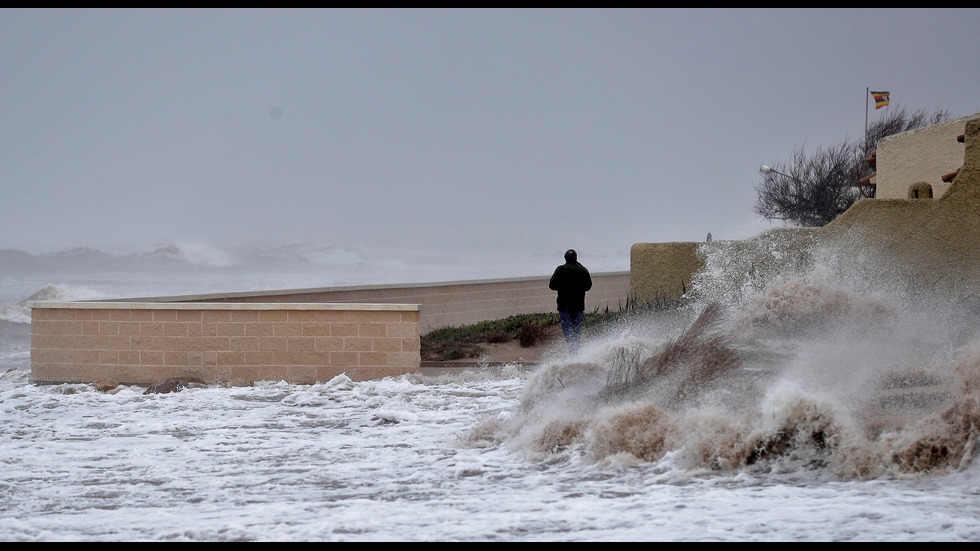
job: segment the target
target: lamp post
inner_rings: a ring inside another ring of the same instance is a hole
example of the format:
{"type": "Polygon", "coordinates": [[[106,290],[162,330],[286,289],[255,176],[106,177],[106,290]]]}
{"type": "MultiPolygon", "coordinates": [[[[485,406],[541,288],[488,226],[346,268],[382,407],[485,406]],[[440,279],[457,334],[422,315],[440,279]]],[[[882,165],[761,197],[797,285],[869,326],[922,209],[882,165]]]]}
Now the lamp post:
{"type": "Polygon", "coordinates": [[[797,180],[797,179],[789,175],[782,172],[776,170],[766,165],[761,165],[759,171],[761,175],[767,175],[771,173],[775,173],[783,176],[793,180],[797,180]]]}

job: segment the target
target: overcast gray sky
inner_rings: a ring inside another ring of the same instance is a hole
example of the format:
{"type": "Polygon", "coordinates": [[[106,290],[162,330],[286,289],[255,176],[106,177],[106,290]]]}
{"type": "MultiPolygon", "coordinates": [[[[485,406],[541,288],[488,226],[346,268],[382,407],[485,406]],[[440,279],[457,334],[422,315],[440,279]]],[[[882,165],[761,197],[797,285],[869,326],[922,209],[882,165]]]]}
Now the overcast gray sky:
{"type": "Polygon", "coordinates": [[[753,213],[759,165],[789,161],[795,148],[813,149],[863,135],[871,88],[891,91],[891,106],[948,111],[953,118],[980,112],[980,9],[400,10],[106,10],[4,9],[0,13],[0,247],[44,253],[77,246],[136,247],[184,240],[216,245],[306,243],[364,249],[395,247],[458,250],[531,250],[627,253],[632,243],[744,238],[766,227],[753,213]]]}

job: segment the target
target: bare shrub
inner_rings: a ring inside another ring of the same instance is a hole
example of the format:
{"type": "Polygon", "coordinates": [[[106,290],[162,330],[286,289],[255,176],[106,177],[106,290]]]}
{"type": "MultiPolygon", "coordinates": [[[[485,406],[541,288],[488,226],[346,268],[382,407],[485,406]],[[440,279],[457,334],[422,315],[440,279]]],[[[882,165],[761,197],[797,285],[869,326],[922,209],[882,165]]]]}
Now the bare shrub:
{"type": "Polygon", "coordinates": [[[717,323],[721,320],[722,309],[719,304],[715,303],[708,306],[699,316],[688,330],[677,339],[667,344],[660,352],[644,362],[637,370],[636,375],[638,382],[661,381],[674,386],[674,396],[673,401],[678,402],[697,393],[703,387],[741,366],[741,359],[727,336],[715,330],[717,323]]]}
{"type": "Polygon", "coordinates": [[[486,340],[489,343],[501,343],[506,342],[510,340],[510,335],[502,331],[493,331],[487,335],[486,340]]]}
{"type": "Polygon", "coordinates": [[[535,324],[526,324],[517,332],[517,337],[522,347],[531,347],[546,339],[546,333],[543,328],[535,324]]]}

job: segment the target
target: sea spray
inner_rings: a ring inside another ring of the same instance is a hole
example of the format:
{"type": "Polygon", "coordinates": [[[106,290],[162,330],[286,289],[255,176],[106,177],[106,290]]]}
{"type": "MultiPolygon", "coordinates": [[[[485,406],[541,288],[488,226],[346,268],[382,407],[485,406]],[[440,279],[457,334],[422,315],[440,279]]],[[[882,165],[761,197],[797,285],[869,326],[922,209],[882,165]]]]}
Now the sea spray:
{"type": "Polygon", "coordinates": [[[718,241],[700,244],[697,253],[702,262],[702,268],[692,277],[692,289],[688,294],[690,299],[704,304],[718,303],[731,307],[737,307],[766,288],[780,281],[808,271],[813,262],[815,243],[812,229],[777,229],[767,231],[745,241],[718,241]]]}
{"type": "Polygon", "coordinates": [[[888,270],[876,255],[846,254],[815,242],[806,234],[792,241],[777,232],[745,244],[711,244],[704,248],[705,266],[682,309],[689,320],[678,330],[676,313],[649,312],[634,319],[635,326],[591,340],[577,357],[553,359],[528,377],[519,411],[493,428],[496,440],[533,456],[571,453],[598,463],[627,458],[689,472],[785,471],[822,469],[844,479],[933,475],[967,468],[976,453],[980,411],[980,344],[976,330],[964,330],[963,323],[976,313],[968,303],[920,294],[909,296],[907,285],[879,280],[888,270]],[[673,336],[650,329],[650,325],[673,328],[673,336]],[[874,264],[861,271],[862,260],[874,264]]]}
{"type": "Polygon", "coordinates": [[[921,419],[912,430],[903,431],[897,430],[884,438],[890,445],[891,461],[903,472],[935,471],[942,473],[967,468],[978,452],[978,437],[980,433],[980,343],[972,343],[962,353],[956,362],[953,372],[956,381],[951,385],[952,401],[944,410],[921,419]]]}

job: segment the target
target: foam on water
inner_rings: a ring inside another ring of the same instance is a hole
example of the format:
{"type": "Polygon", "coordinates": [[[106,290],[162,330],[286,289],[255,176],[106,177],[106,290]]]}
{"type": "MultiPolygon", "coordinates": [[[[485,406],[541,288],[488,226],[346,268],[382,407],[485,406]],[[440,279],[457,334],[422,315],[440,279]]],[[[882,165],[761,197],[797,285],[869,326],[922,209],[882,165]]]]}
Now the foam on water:
{"type": "Polygon", "coordinates": [[[947,474],[967,468],[978,451],[977,434],[980,423],[980,339],[976,330],[977,306],[929,296],[907,296],[856,271],[853,257],[842,272],[838,258],[824,250],[786,251],[786,242],[764,239],[757,243],[705,246],[709,270],[700,274],[690,302],[679,312],[650,312],[614,333],[595,340],[575,359],[555,358],[531,376],[516,416],[495,428],[478,427],[475,432],[483,440],[488,433],[528,457],[573,453],[600,464],[625,459],[668,465],[673,470],[726,473],[822,469],[844,479],[947,474]],[[726,293],[704,285],[720,281],[726,293]]]}

